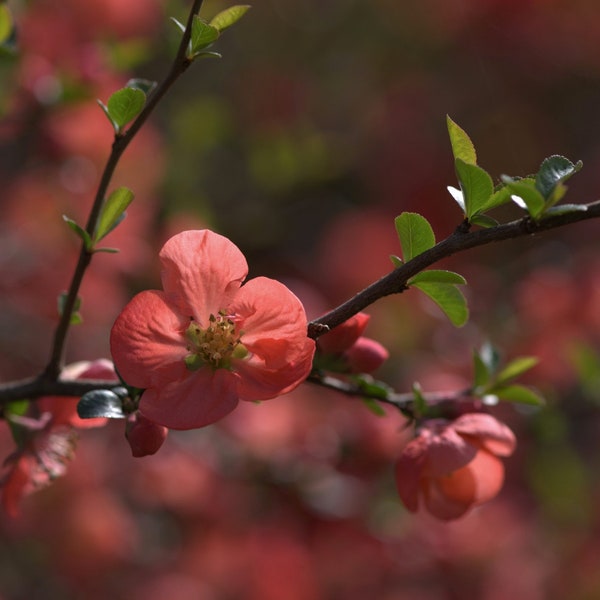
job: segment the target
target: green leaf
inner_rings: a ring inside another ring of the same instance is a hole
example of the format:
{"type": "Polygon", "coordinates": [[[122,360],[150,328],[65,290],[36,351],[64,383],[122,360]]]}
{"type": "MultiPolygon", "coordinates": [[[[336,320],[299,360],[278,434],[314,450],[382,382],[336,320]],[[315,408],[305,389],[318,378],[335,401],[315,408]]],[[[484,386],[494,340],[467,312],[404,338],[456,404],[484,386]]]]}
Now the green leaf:
{"type": "Polygon", "coordinates": [[[208,24],[197,16],[195,16],[192,23],[192,27],[189,52],[188,56],[193,57],[202,50],[212,44],[220,35],[219,30],[215,27],[208,24]]]}
{"type": "Polygon", "coordinates": [[[584,212],[588,210],[588,207],[585,205],[569,204],[564,204],[559,206],[555,206],[547,209],[544,214],[545,216],[554,215],[556,216],[573,212],[584,212]]]}
{"type": "Polygon", "coordinates": [[[395,268],[401,267],[404,263],[402,259],[399,257],[395,255],[390,255],[390,259],[393,264],[395,268]]]}
{"type": "Polygon", "coordinates": [[[157,81],[149,80],[141,78],[134,78],[127,81],[126,88],[137,89],[144,93],[146,97],[150,95],[154,90],[157,86],[157,81]]]}
{"type": "Polygon", "coordinates": [[[506,401],[537,406],[544,405],[545,401],[542,396],[530,388],[520,385],[510,385],[510,386],[495,388],[490,392],[502,399],[506,401]]]}
{"type": "Polygon", "coordinates": [[[501,205],[509,203],[511,200],[511,190],[507,186],[503,185],[492,194],[482,209],[482,213],[488,211],[501,205]]]}
{"type": "Polygon", "coordinates": [[[122,399],[112,390],[105,389],[103,390],[96,390],[88,392],[82,396],[77,406],[77,412],[79,417],[83,419],[94,418],[118,418],[116,419],[126,418],[126,414],[124,413],[122,399]]]}
{"type": "Polygon", "coordinates": [[[429,222],[423,217],[416,213],[405,212],[395,218],[395,225],[399,238],[402,249],[404,261],[407,262],[413,258],[429,249],[435,245],[435,236],[429,222]]]}
{"type": "Polygon", "coordinates": [[[129,87],[125,87],[113,93],[108,100],[106,107],[107,114],[113,123],[116,132],[120,132],[123,127],[139,115],[145,105],[146,99],[146,95],[141,89],[129,87]]]}
{"type": "Polygon", "coordinates": [[[419,282],[411,286],[420,290],[433,300],[442,310],[453,324],[458,327],[464,326],[468,319],[468,309],[465,297],[462,293],[455,285],[443,283],[427,282],[419,282]]]}
{"type": "Polygon", "coordinates": [[[388,385],[383,382],[376,380],[371,376],[367,374],[359,374],[352,377],[352,380],[362,392],[369,397],[377,399],[387,399],[392,390],[388,385]]]}
{"type": "Polygon", "coordinates": [[[365,406],[374,414],[379,417],[385,417],[386,413],[382,406],[375,399],[371,398],[363,397],[361,399],[365,406]]]}
{"type": "Polygon", "coordinates": [[[5,4],[0,4],[0,46],[6,42],[10,39],[14,27],[12,15],[7,5],[5,4]]]}
{"type": "Polygon", "coordinates": [[[459,180],[464,199],[465,209],[465,215],[469,219],[483,210],[494,192],[494,188],[492,179],[488,173],[483,169],[474,164],[467,163],[458,157],[455,161],[456,174],[459,180]]]}
{"type": "MultiPolygon", "coordinates": [[[[84,321],[79,312],[81,305],[81,298],[78,296],[75,301],[72,314],[70,320],[70,325],[76,325],[80,324],[84,321]]],[[[66,300],[68,295],[66,292],[62,292],[57,299],[57,307],[59,316],[63,316],[66,300]]]]}
{"type": "Polygon", "coordinates": [[[70,229],[74,231],[77,235],[83,242],[86,250],[90,252],[93,248],[93,242],[91,237],[88,232],[76,223],[76,222],[65,215],[63,215],[63,219],[69,227],[70,229]]]}
{"type": "Polygon", "coordinates": [[[535,186],[535,180],[528,178],[515,180],[506,176],[502,176],[502,179],[510,190],[512,194],[518,196],[525,204],[530,215],[535,219],[539,218],[542,214],[544,210],[545,204],[544,198],[535,186]]]}
{"type": "Polygon", "coordinates": [[[538,364],[539,359],[535,357],[520,357],[513,360],[505,367],[500,372],[497,376],[494,386],[499,385],[503,385],[521,375],[538,364]]]}
{"type": "Polygon", "coordinates": [[[220,32],[234,24],[243,17],[243,15],[252,7],[249,5],[235,5],[219,13],[208,23],[220,32]]]}
{"type": "Polygon", "coordinates": [[[173,17],[170,17],[170,19],[182,33],[184,33],[186,29],[185,25],[180,22],[180,21],[173,17]]]}
{"type": "Polygon", "coordinates": [[[95,248],[94,251],[96,253],[102,252],[104,253],[115,254],[120,252],[121,251],[117,248],[107,247],[103,247],[99,248],[95,248]]]}
{"type": "Polygon", "coordinates": [[[453,153],[455,159],[460,159],[466,163],[475,165],[477,161],[476,152],[473,144],[467,133],[448,116],[447,117],[447,126],[453,153]]]}
{"type": "Polygon", "coordinates": [[[134,195],[132,191],[125,187],[120,187],[112,192],[105,202],[103,206],[95,236],[95,241],[101,240],[117,226],[125,218],[125,210],[134,199],[134,195]]]}
{"type": "Polygon", "coordinates": [[[491,378],[492,371],[478,351],[474,351],[473,355],[474,369],[474,388],[484,388],[489,382],[491,378]]]}
{"type": "Polygon", "coordinates": [[[565,181],[582,168],[583,164],[581,160],[574,164],[564,156],[554,155],[543,161],[535,178],[535,187],[548,202],[551,198],[557,186],[565,181]]]}
{"type": "Polygon", "coordinates": [[[476,214],[470,218],[470,223],[485,228],[495,227],[499,225],[499,222],[495,219],[486,215],[476,214]]]}
{"type": "Polygon", "coordinates": [[[432,270],[422,271],[410,279],[407,283],[410,285],[421,282],[431,282],[451,284],[464,285],[467,283],[464,277],[457,273],[445,270],[432,270]]]}

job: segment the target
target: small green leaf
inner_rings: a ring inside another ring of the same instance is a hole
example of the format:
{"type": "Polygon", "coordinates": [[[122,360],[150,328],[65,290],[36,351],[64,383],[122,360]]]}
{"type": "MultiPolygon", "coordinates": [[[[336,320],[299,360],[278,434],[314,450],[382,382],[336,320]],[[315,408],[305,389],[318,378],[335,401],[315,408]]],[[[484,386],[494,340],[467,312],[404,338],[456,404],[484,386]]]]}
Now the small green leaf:
{"type": "Polygon", "coordinates": [[[6,42],[10,39],[14,27],[12,15],[7,5],[3,3],[4,4],[0,4],[0,46],[6,42]]]}
{"type": "Polygon", "coordinates": [[[424,415],[428,413],[429,407],[425,398],[422,392],[422,388],[420,382],[414,382],[412,386],[414,409],[415,415],[424,415]]]}
{"type": "Polygon", "coordinates": [[[126,85],[127,88],[136,89],[142,91],[145,95],[147,97],[152,93],[157,86],[157,81],[149,80],[141,78],[133,78],[128,81],[126,85]]]}
{"type": "Polygon", "coordinates": [[[509,203],[511,200],[511,190],[507,186],[503,185],[492,194],[481,210],[482,212],[486,212],[501,205],[509,203]]]}
{"type": "Polygon", "coordinates": [[[501,176],[504,182],[511,191],[512,194],[518,196],[525,204],[530,215],[535,219],[539,218],[542,214],[544,210],[545,204],[544,198],[535,186],[535,180],[528,178],[514,180],[506,176],[501,176]]]}
{"type": "Polygon", "coordinates": [[[416,213],[405,212],[395,218],[395,225],[399,238],[402,249],[404,261],[407,262],[413,258],[429,249],[435,245],[435,236],[429,222],[423,217],[416,213]]]}
{"type": "Polygon", "coordinates": [[[474,370],[474,388],[484,388],[489,382],[491,378],[492,372],[489,367],[483,359],[479,352],[475,351],[473,354],[474,370]]]}
{"type": "Polygon", "coordinates": [[[511,361],[507,366],[502,369],[496,378],[494,386],[499,385],[501,386],[521,375],[538,364],[539,359],[535,357],[521,357],[511,361]]]}
{"type": "Polygon", "coordinates": [[[575,164],[563,156],[553,155],[543,161],[535,178],[536,189],[539,191],[546,201],[550,200],[557,186],[565,181],[582,168],[582,160],[575,164]]]}
{"type": "Polygon", "coordinates": [[[220,35],[219,30],[215,27],[208,24],[197,16],[195,16],[192,23],[192,27],[189,52],[189,56],[193,57],[201,51],[213,43],[220,35]]]}
{"type": "Polygon", "coordinates": [[[407,283],[410,285],[421,282],[433,282],[451,284],[460,285],[464,285],[467,283],[464,277],[457,273],[445,270],[432,270],[422,271],[410,279],[407,283]]]}
{"type": "MultiPolygon", "coordinates": [[[[77,297],[75,301],[72,314],[70,320],[70,325],[77,325],[82,323],[83,319],[79,312],[81,305],[81,298],[77,297]]],[[[68,295],[66,292],[62,292],[57,299],[57,307],[59,316],[63,316],[66,300],[68,295]]]]}
{"type": "Polygon", "coordinates": [[[374,414],[379,417],[385,417],[386,413],[382,406],[374,398],[363,397],[361,399],[365,406],[374,414]]]}
{"type": "Polygon", "coordinates": [[[129,87],[125,87],[113,93],[108,100],[106,107],[107,113],[114,125],[116,131],[120,132],[123,127],[139,115],[145,105],[146,99],[146,95],[141,89],[129,87]]]}
{"type": "Polygon", "coordinates": [[[498,226],[499,222],[495,219],[486,215],[476,214],[470,218],[470,223],[484,228],[489,228],[498,226]]]}
{"type": "Polygon", "coordinates": [[[105,389],[103,390],[96,390],[88,392],[82,396],[77,406],[77,412],[79,417],[83,419],[94,418],[118,418],[116,419],[126,418],[123,408],[122,399],[112,390],[105,389]]]}
{"type": "Polygon", "coordinates": [[[448,116],[447,117],[447,126],[453,153],[455,159],[460,159],[466,163],[475,165],[477,161],[476,151],[472,142],[467,133],[448,116]]]}
{"type": "Polygon", "coordinates": [[[252,7],[249,5],[235,5],[219,13],[208,23],[220,32],[234,24],[243,17],[243,15],[252,7]]]}
{"type": "Polygon", "coordinates": [[[424,293],[439,306],[453,324],[458,327],[464,326],[468,319],[468,310],[466,300],[463,294],[455,285],[442,283],[419,282],[411,286],[420,290],[424,293]]]}
{"type": "Polygon", "coordinates": [[[574,212],[584,212],[588,210],[588,207],[585,205],[569,204],[564,204],[559,206],[555,206],[547,209],[544,214],[546,216],[554,215],[555,216],[569,213],[574,212]]]}
{"type": "Polygon", "coordinates": [[[404,263],[402,259],[399,257],[395,255],[390,255],[390,259],[393,264],[395,268],[401,267],[404,263]]]}
{"type": "Polygon", "coordinates": [[[366,396],[376,399],[387,399],[392,390],[388,385],[383,382],[376,380],[371,376],[367,374],[359,374],[352,377],[352,380],[362,392],[364,392],[366,396]]]}
{"type": "Polygon", "coordinates": [[[495,373],[498,369],[500,362],[500,355],[497,349],[493,345],[486,341],[481,347],[478,352],[478,355],[480,359],[486,367],[489,373],[491,374],[495,373]]]}
{"type": "Polygon", "coordinates": [[[173,17],[170,17],[170,19],[182,33],[184,33],[186,29],[185,25],[180,22],[180,21],[173,17]]]}
{"type": "Polygon", "coordinates": [[[501,399],[506,401],[537,406],[544,405],[545,401],[541,395],[531,389],[521,385],[511,385],[506,387],[494,388],[492,393],[501,399]]]}
{"type": "Polygon", "coordinates": [[[129,189],[125,187],[120,187],[112,192],[105,202],[103,206],[94,240],[97,241],[101,240],[117,226],[125,218],[125,211],[134,198],[133,192],[129,189]]]}
{"type": "Polygon", "coordinates": [[[494,192],[494,188],[492,179],[488,173],[483,169],[474,164],[467,163],[458,157],[455,161],[456,174],[459,180],[464,199],[465,209],[465,214],[468,219],[484,210],[494,192]]]}
{"type": "Polygon", "coordinates": [[[90,236],[87,231],[77,224],[76,222],[65,215],[63,215],[63,219],[69,227],[72,230],[76,233],[78,237],[82,240],[87,251],[91,251],[93,248],[93,242],[90,236]]]}
{"type": "Polygon", "coordinates": [[[100,248],[95,248],[94,251],[96,253],[102,252],[104,253],[115,254],[120,252],[121,251],[117,248],[106,247],[102,247],[100,248]]]}

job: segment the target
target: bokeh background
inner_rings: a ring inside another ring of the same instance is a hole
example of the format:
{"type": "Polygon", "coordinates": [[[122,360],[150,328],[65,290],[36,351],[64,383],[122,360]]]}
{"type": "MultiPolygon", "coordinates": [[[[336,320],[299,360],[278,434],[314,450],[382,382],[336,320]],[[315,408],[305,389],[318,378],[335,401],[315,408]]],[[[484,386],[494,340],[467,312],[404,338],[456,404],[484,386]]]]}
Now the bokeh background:
{"type": "MultiPolygon", "coordinates": [[[[172,433],[157,456],[132,460],[120,422],[82,433],[77,455],[67,476],[25,502],[20,518],[0,517],[0,599],[5,600],[163,600],[360,600],[373,597],[383,600],[593,600],[600,597],[600,295],[599,224],[591,222],[541,236],[476,249],[443,262],[467,277],[471,319],[466,328],[454,329],[434,306],[413,292],[374,304],[367,334],[388,346],[392,357],[376,375],[403,392],[418,381],[425,391],[462,389],[470,380],[473,349],[490,340],[507,358],[533,353],[542,359],[527,380],[549,399],[544,410],[500,405],[494,412],[516,431],[520,448],[507,462],[507,482],[499,498],[452,524],[406,513],[394,492],[393,463],[410,435],[398,413],[379,419],[358,401],[306,385],[287,396],[259,405],[245,405],[219,424],[199,431],[172,433]]],[[[456,184],[445,124],[446,113],[468,131],[477,146],[479,163],[495,177],[534,173],[544,158],[556,153],[584,162],[584,170],[571,181],[568,202],[592,202],[600,189],[600,5],[592,0],[257,0],[246,17],[217,42],[223,59],[198,61],[180,80],[123,158],[114,183],[133,189],[137,197],[124,223],[107,239],[121,254],[96,256],[82,289],[84,323],[72,331],[67,352],[70,361],[108,356],[108,331],[118,312],[136,290],[159,286],[156,253],[169,236],[184,229],[210,227],[230,237],[246,253],[252,274],[280,278],[302,298],[311,317],[320,315],[391,269],[389,255],[400,253],[392,219],[405,210],[424,214],[441,240],[459,224],[462,215],[445,188],[456,184]]],[[[18,22],[18,55],[0,57],[0,377],[6,381],[38,372],[46,362],[56,318],[56,297],[68,284],[79,247],[60,215],[84,221],[112,140],[112,129],[97,105],[133,76],[160,80],[177,46],[177,31],[168,17],[185,20],[189,2],[163,0],[9,1],[18,22]]],[[[209,18],[228,4],[207,0],[201,15],[209,18]]],[[[12,452],[7,427],[0,428],[3,456],[12,452]]],[[[496,215],[504,221],[521,215],[509,206],[496,215]]]]}

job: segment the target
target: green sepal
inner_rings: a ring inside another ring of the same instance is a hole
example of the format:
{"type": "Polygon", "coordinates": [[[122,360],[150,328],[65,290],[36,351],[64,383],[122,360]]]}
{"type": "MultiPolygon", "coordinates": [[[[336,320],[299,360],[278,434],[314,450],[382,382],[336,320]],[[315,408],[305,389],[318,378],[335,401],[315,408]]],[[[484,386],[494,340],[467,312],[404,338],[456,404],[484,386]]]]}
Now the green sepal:
{"type": "Polygon", "coordinates": [[[125,187],[120,187],[112,192],[105,202],[101,212],[96,233],[94,237],[95,242],[99,241],[116,228],[122,221],[126,215],[125,211],[134,198],[133,192],[129,189],[125,187]]]}
{"type": "Polygon", "coordinates": [[[469,219],[475,215],[485,210],[488,203],[494,192],[494,186],[491,176],[482,168],[474,164],[468,163],[458,157],[455,161],[455,167],[457,175],[463,195],[465,207],[465,216],[469,219]]]}
{"type": "Polygon", "coordinates": [[[188,50],[188,58],[195,58],[199,53],[217,40],[220,34],[219,29],[207,23],[195,15],[193,19],[190,42],[188,50]]]}
{"type": "Polygon", "coordinates": [[[98,418],[122,419],[127,417],[123,409],[123,399],[113,391],[108,389],[101,389],[88,392],[82,396],[77,405],[77,412],[79,417],[83,419],[98,418]]]}
{"type": "MultiPolygon", "coordinates": [[[[78,296],[75,301],[72,314],[70,318],[70,325],[77,325],[82,323],[83,319],[79,311],[81,307],[82,302],[80,297],[78,296]]],[[[62,317],[64,310],[65,305],[68,294],[66,292],[62,292],[57,298],[57,306],[58,314],[62,317]]]]}
{"type": "Polygon", "coordinates": [[[251,7],[250,5],[236,5],[222,11],[212,18],[209,24],[220,32],[234,24],[241,19],[244,15],[251,7]]]}
{"type": "Polygon", "coordinates": [[[459,285],[466,285],[466,281],[464,277],[457,273],[445,270],[439,270],[431,269],[433,270],[422,271],[410,279],[407,283],[410,285],[421,282],[441,283],[459,285]]]}
{"type": "Polygon", "coordinates": [[[452,284],[432,282],[418,282],[411,285],[424,293],[439,306],[453,324],[458,327],[462,326],[467,322],[469,314],[466,300],[463,294],[456,286],[452,284]]]}
{"type": "Polygon", "coordinates": [[[425,218],[416,213],[405,212],[395,218],[395,225],[402,249],[404,262],[408,262],[416,256],[435,246],[435,236],[431,226],[425,218]]]}
{"type": "Polygon", "coordinates": [[[63,219],[72,231],[74,231],[81,240],[83,241],[86,251],[91,252],[94,244],[91,237],[87,231],[76,223],[76,222],[65,215],[63,215],[63,219]]]}
{"type": "Polygon", "coordinates": [[[447,115],[446,120],[449,135],[453,153],[455,159],[460,159],[466,163],[475,165],[477,162],[477,158],[475,148],[468,134],[447,115]]]}

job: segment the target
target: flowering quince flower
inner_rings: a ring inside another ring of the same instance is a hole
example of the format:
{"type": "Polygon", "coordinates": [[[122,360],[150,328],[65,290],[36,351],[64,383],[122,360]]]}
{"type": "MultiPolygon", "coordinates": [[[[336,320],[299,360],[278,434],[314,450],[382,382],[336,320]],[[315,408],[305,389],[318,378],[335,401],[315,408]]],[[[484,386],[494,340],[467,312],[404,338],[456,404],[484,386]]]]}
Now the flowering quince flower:
{"type": "Polygon", "coordinates": [[[370,315],[360,312],[325,334],[318,338],[317,347],[320,353],[334,359],[332,370],[339,370],[354,373],[371,373],[381,366],[389,356],[387,349],[377,341],[362,335],[370,319],[370,315]]]}
{"type": "Polygon", "coordinates": [[[499,457],[511,455],[516,445],[515,436],[509,428],[490,415],[481,413],[467,413],[452,421],[437,419],[426,422],[415,439],[408,443],[397,462],[395,470],[397,488],[402,501],[410,512],[417,512],[421,501],[429,513],[442,520],[451,520],[461,517],[472,507],[490,500],[501,490],[504,478],[504,467],[499,457]]]}
{"type": "MultiPolygon", "coordinates": [[[[108,420],[103,418],[80,419],[77,413],[77,397],[42,397],[37,402],[38,418],[12,415],[8,417],[19,432],[19,448],[7,458],[4,464],[9,469],[0,482],[3,508],[11,516],[17,516],[21,502],[24,497],[51,484],[53,480],[66,474],[68,462],[73,458],[77,442],[76,429],[104,426],[108,420]]],[[[61,372],[61,380],[90,379],[118,380],[111,362],[105,359],[100,359],[92,362],[84,361],[69,365],[61,372]]]]}
{"type": "Polygon", "coordinates": [[[290,391],[306,379],[311,370],[315,344],[307,335],[307,319],[301,302],[289,289],[279,282],[263,277],[254,278],[242,285],[248,271],[246,260],[240,250],[228,239],[208,230],[183,231],[169,239],[160,251],[162,291],[148,290],[134,296],[117,318],[111,332],[111,349],[116,368],[128,384],[144,389],[138,410],[149,420],[172,429],[193,429],[213,423],[230,413],[240,400],[251,401],[267,400],[290,391]]]}

